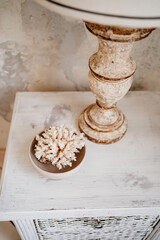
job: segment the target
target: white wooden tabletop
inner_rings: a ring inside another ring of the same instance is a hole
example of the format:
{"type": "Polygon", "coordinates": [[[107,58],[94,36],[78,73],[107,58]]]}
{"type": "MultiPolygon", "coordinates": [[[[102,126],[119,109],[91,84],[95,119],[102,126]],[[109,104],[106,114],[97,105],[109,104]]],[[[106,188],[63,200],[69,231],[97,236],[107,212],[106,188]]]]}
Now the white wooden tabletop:
{"type": "Polygon", "coordinates": [[[28,151],[31,141],[35,135],[54,123],[59,124],[63,123],[69,126],[73,126],[77,128],[78,117],[84,108],[95,101],[95,99],[90,92],[59,92],[37,93],[18,93],[16,99],[5,160],[5,165],[3,170],[2,189],[0,199],[0,220],[10,220],[24,218],[43,218],[54,217],[59,218],[63,217],[98,216],[115,215],[113,216],[126,215],[138,215],[136,214],[160,215],[160,92],[129,92],[127,96],[119,102],[119,106],[123,111],[127,117],[129,124],[127,133],[119,142],[109,145],[99,145],[86,140],[86,146],[87,150],[85,163],[77,174],[66,179],[56,181],[47,179],[38,174],[33,168],[29,160],[28,151]]]}

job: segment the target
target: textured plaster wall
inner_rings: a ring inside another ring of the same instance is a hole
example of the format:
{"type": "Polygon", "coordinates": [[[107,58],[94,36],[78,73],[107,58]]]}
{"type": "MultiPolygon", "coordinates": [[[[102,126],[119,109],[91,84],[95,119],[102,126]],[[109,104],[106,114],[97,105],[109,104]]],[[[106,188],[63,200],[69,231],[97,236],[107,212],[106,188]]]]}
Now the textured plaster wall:
{"type": "MultiPolygon", "coordinates": [[[[49,11],[31,0],[21,1],[23,0],[1,0],[0,3],[0,148],[4,148],[6,144],[15,95],[16,91],[43,91],[66,90],[88,90],[87,71],[88,73],[88,57],[95,52],[97,48],[97,41],[95,37],[88,33],[81,21],[73,20],[49,11]]],[[[160,40],[160,30],[155,30],[149,37],[140,42],[135,43],[132,54],[137,64],[137,68],[132,89],[137,90],[160,90],[160,40]]]]}

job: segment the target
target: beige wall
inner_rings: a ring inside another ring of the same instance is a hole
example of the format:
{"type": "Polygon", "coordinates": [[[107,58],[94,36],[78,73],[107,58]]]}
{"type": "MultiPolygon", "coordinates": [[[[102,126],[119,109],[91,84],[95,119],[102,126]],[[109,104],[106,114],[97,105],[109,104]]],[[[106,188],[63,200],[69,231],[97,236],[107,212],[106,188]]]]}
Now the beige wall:
{"type": "MultiPolygon", "coordinates": [[[[21,1],[19,0],[1,0],[0,3],[0,148],[5,148],[15,94],[18,91],[38,91],[71,90],[88,90],[87,71],[88,73],[88,59],[91,54],[97,50],[97,42],[95,37],[88,33],[81,21],[69,19],[49,11],[38,5],[32,0],[21,1]]],[[[137,90],[160,90],[160,40],[160,30],[155,30],[148,38],[136,43],[133,48],[132,55],[137,64],[137,68],[132,89],[137,90]]]]}

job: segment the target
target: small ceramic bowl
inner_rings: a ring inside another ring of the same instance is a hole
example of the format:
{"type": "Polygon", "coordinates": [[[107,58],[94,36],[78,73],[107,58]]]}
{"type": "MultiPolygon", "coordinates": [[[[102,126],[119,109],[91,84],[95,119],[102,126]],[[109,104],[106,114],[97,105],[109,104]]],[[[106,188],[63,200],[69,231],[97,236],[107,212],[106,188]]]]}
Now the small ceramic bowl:
{"type": "Polygon", "coordinates": [[[56,179],[54,180],[61,179],[62,179],[70,176],[79,171],[79,170],[81,166],[84,161],[85,151],[86,153],[86,147],[84,146],[76,155],[77,161],[73,161],[72,163],[72,167],[68,166],[65,167],[60,170],[55,166],[54,167],[51,163],[47,164],[39,162],[35,156],[34,148],[37,142],[36,139],[34,139],[31,144],[29,151],[29,154],[30,160],[32,164],[36,171],[40,173],[43,176],[50,179],[56,179]]]}

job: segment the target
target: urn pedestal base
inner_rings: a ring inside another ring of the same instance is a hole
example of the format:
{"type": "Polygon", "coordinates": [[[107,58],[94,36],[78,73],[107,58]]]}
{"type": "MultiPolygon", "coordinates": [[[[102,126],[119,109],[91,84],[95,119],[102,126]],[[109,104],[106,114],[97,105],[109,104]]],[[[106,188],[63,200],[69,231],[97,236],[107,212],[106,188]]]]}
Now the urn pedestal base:
{"type": "Polygon", "coordinates": [[[134,41],[140,40],[146,37],[151,33],[153,29],[139,29],[115,27],[86,22],[87,29],[98,38],[99,46],[97,52],[90,57],[89,64],[89,85],[93,94],[96,98],[96,104],[91,105],[82,112],[79,119],[79,127],[88,139],[94,142],[107,144],[115,142],[121,139],[127,130],[127,121],[123,113],[116,107],[116,103],[123,98],[130,88],[133,80],[133,75],[136,69],[136,65],[131,56],[130,55],[134,41]]]}
{"type": "Polygon", "coordinates": [[[79,118],[79,127],[81,132],[83,132],[88,139],[96,143],[108,144],[113,143],[119,140],[123,137],[126,132],[127,128],[127,121],[125,115],[116,107],[115,107],[111,109],[101,109],[101,116],[104,116],[104,119],[103,117],[97,121],[93,120],[95,119],[93,118],[98,116],[94,114],[92,118],[92,111],[93,113],[96,108],[99,108],[97,104],[92,104],[84,110],[81,114],[79,118]],[[108,115],[109,119],[105,118],[105,114],[106,115],[108,115]],[[106,124],[109,120],[110,124],[106,124]]]}

